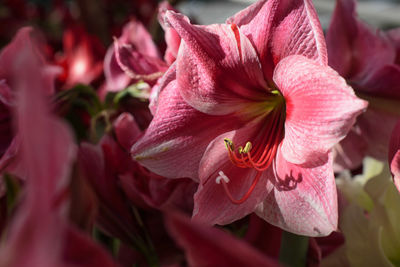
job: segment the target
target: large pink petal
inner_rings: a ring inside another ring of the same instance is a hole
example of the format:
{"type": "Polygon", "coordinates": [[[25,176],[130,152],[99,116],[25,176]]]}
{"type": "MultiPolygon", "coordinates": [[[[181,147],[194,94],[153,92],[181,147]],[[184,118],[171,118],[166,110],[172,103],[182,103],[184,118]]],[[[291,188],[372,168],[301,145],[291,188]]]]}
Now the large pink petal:
{"type": "Polygon", "coordinates": [[[225,192],[222,185],[215,182],[221,170],[230,180],[227,185],[233,197],[237,199],[242,198],[251,186],[257,173],[255,169],[245,169],[237,167],[230,161],[227,150],[225,146],[224,138],[228,138],[232,140],[236,146],[244,146],[249,139],[253,141],[260,129],[262,122],[257,120],[240,129],[225,133],[217,137],[208,147],[201,161],[199,169],[200,181],[199,188],[195,195],[195,205],[193,213],[193,219],[204,222],[208,224],[228,224],[245,216],[254,211],[255,207],[266,197],[268,193],[266,189],[267,179],[266,172],[263,172],[256,186],[247,200],[243,203],[238,205],[231,202],[225,192]]]}
{"type": "Polygon", "coordinates": [[[395,185],[400,192],[400,120],[399,120],[393,131],[390,141],[389,150],[389,162],[395,185]]]}
{"type": "Polygon", "coordinates": [[[301,56],[291,56],[282,60],[277,66],[274,73],[274,80],[285,99],[286,107],[285,135],[282,145],[282,153],[287,160],[293,163],[300,164],[312,159],[317,156],[326,155],[329,150],[345,136],[355,121],[356,116],[362,112],[366,107],[367,103],[357,98],[354,93],[351,87],[347,86],[345,80],[329,67],[320,65],[314,61],[301,56]]]}
{"type": "Polygon", "coordinates": [[[177,87],[177,82],[173,79],[169,79],[160,91],[155,117],[144,135],[132,148],[131,152],[134,159],[152,171],[160,175],[172,178],[189,177],[196,180],[198,179],[198,169],[200,160],[209,143],[217,136],[223,133],[239,127],[244,123],[234,116],[212,116],[198,111],[190,106],[183,100],[177,87]]]}
{"type": "Polygon", "coordinates": [[[385,64],[393,62],[395,58],[395,52],[394,48],[386,37],[380,32],[372,29],[367,25],[358,20],[356,16],[356,2],[353,0],[338,0],[336,6],[331,23],[327,32],[327,41],[329,60],[329,65],[346,78],[361,79],[372,72],[385,64]]]}
{"type": "Polygon", "coordinates": [[[259,1],[230,18],[227,23],[236,23],[246,36],[252,41],[260,57],[265,76],[269,81],[272,77],[273,67],[283,58],[290,55],[302,55],[315,60],[323,65],[327,65],[327,54],[325,42],[321,26],[311,0],[287,0],[283,1],[275,0],[263,1],[259,1]]]}
{"type": "Polygon", "coordinates": [[[235,238],[231,235],[223,231],[196,223],[191,221],[187,218],[180,214],[174,213],[167,213],[165,217],[167,228],[172,236],[176,241],[185,251],[189,266],[197,267],[216,266],[226,267],[231,266],[279,266],[279,264],[253,248],[247,243],[235,238]]]}
{"type": "Polygon", "coordinates": [[[338,217],[337,202],[337,195],[335,182],[332,167],[332,157],[330,156],[328,160],[315,158],[312,165],[302,166],[290,163],[286,159],[279,150],[273,167],[268,170],[268,176],[270,183],[268,186],[274,189],[270,192],[265,200],[257,209],[257,214],[273,225],[278,226],[287,231],[302,235],[311,236],[323,236],[328,235],[337,228],[338,217]]]}
{"type": "Polygon", "coordinates": [[[205,26],[190,25],[186,18],[181,15],[167,10],[166,18],[168,22],[178,33],[183,38],[177,60],[177,77],[179,89],[185,101],[198,110],[213,115],[223,115],[234,112],[239,112],[252,100],[259,100],[265,93],[267,86],[263,78],[261,67],[257,54],[249,40],[241,32],[236,26],[224,24],[205,26]]]}

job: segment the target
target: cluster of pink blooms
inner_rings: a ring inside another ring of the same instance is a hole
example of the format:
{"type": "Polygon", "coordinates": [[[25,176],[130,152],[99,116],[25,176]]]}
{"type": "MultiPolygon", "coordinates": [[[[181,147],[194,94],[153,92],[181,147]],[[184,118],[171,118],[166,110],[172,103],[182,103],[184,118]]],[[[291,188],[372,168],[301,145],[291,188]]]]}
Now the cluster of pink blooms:
{"type": "MultiPolygon", "coordinates": [[[[21,27],[23,19],[13,16],[2,22],[20,30],[0,50],[0,233],[0,267],[106,266],[279,266],[286,262],[282,255],[285,233],[307,237],[303,264],[310,266],[366,266],[358,256],[375,251],[379,256],[371,256],[370,266],[394,266],[400,262],[400,229],[393,222],[400,221],[400,194],[389,186],[400,189],[400,28],[387,31],[376,30],[358,18],[355,0],[338,0],[325,36],[311,0],[260,0],[229,18],[224,24],[197,25],[166,2],[160,4],[157,11],[152,1],[137,1],[136,15],[121,28],[115,21],[105,37],[110,45],[107,50],[100,35],[90,35],[57,0],[57,15],[63,14],[63,23],[68,25],[58,46],[52,38],[32,27],[21,27]],[[374,158],[386,166],[389,180],[373,178],[371,183],[357,187],[352,176],[367,168],[366,157],[374,158]],[[165,45],[156,45],[147,29],[154,15],[164,31],[165,45]],[[362,234],[376,228],[376,239],[362,234]],[[349,217],[356,215],[362,224],[351,224],[349,217]],[[358,239],[359,247],[351,245],[353,239],[358,239]],[[360,210],[355,212],[353,196],[360,210]]],[[[7,1],[10,13],[25,1],[7,1]]],[[[28,7],[17,14],[21,16],[33,16],[28,7]]],[[[0,36],[7,39],[6,31],[0,30],[0,36]]],[[[111,7],[114,1],[102,1],[111,7]]]]}

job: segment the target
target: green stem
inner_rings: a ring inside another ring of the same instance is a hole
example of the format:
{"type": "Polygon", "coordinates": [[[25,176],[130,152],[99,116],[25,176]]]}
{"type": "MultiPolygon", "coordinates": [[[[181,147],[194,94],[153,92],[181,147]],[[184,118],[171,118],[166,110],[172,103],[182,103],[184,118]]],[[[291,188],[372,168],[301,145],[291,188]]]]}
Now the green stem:
{"type": "Polygon", "coordinates": [[[306,266],[306,261],[308,249],[308,237],[298,235],[284,231],[282,233],[281,245],[280,249],[279,260],[284,266],[295,267],[302,267],[306,266]]]}

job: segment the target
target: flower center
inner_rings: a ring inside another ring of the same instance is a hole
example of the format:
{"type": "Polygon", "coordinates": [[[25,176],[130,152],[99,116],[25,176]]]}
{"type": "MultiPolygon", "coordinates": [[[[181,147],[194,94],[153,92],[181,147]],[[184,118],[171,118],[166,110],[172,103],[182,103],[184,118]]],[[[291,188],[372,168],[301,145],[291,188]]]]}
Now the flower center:
{"type": "Polygon", "coordinates": [[[264,106],[263,121],[265,121],[255,139],[254,143],[248,141],[244,146],[240,146],[236,149],[232,140],[225,138],[224,140],[228,153],[229,158],[234,165],[240,168],[252,168],[258,171],[248,191],[238,200],[233,197],[229,190],[228,185],[229,179],[221,170],[216,180],[218,184],[222,183],[225,193],[233,204],[240,204],[247,200],[256,186],[263,171],[269,168],[277,152],[279,145],[283,138],[284,133],[285,107],[283,96],[276,90],[271,93],[271,97],[267,101],[263,102],[264,106]]]}

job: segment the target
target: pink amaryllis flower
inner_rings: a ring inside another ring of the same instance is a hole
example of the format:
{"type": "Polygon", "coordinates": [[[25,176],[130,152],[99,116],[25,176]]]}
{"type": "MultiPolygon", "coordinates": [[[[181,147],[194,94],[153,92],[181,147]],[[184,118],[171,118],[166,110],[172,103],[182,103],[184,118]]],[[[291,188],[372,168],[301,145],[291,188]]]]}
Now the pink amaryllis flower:
{"type": "Polygon", "coordinates": [[[321,28],[314,8],[309,0],[285,1],[272,0],[257,2],[229,19],[226,24],[203,26],[191,25],[183,15],[168,11],[165,18],[182,38],[179,52],[176,60],[164,77],[159,96],[155,117],[141,140],[132,147],[133,157],[154,172],[169,177],[189,177],[201,183],[195,196],[194,219],[213,224],[227,224],[256,210],[257,214],[272,224],[295,233],[312,236],[326,235],[337,228],[337,199],[330,152],[332,147],[343,138],[354,122],[356,116],[366,107],[366,103],[355,96],[352,90],[338,74],[327,65],[327,54],[321,28]]]}
{"type": "Polygon", "coordinates": [[[367,111],[359,117],[347,136],[335,149],[335,164],[338,170],[345,168],[353,169],[361,165],[363,158],[367,155],[386,161],[388,150],[389,140],[394,126],[400,118],[399,104],[400,98],[400,66],[399,62],[400,48],[399,29],[384,32],[371,27],[357,18],[355,0],[338,0],[333,14],[331,23],[327,32],[327,46],[329,57],[329,65],[337,71],[352,86],[359,97],[368,100],[369,104],[367,111]]]}

